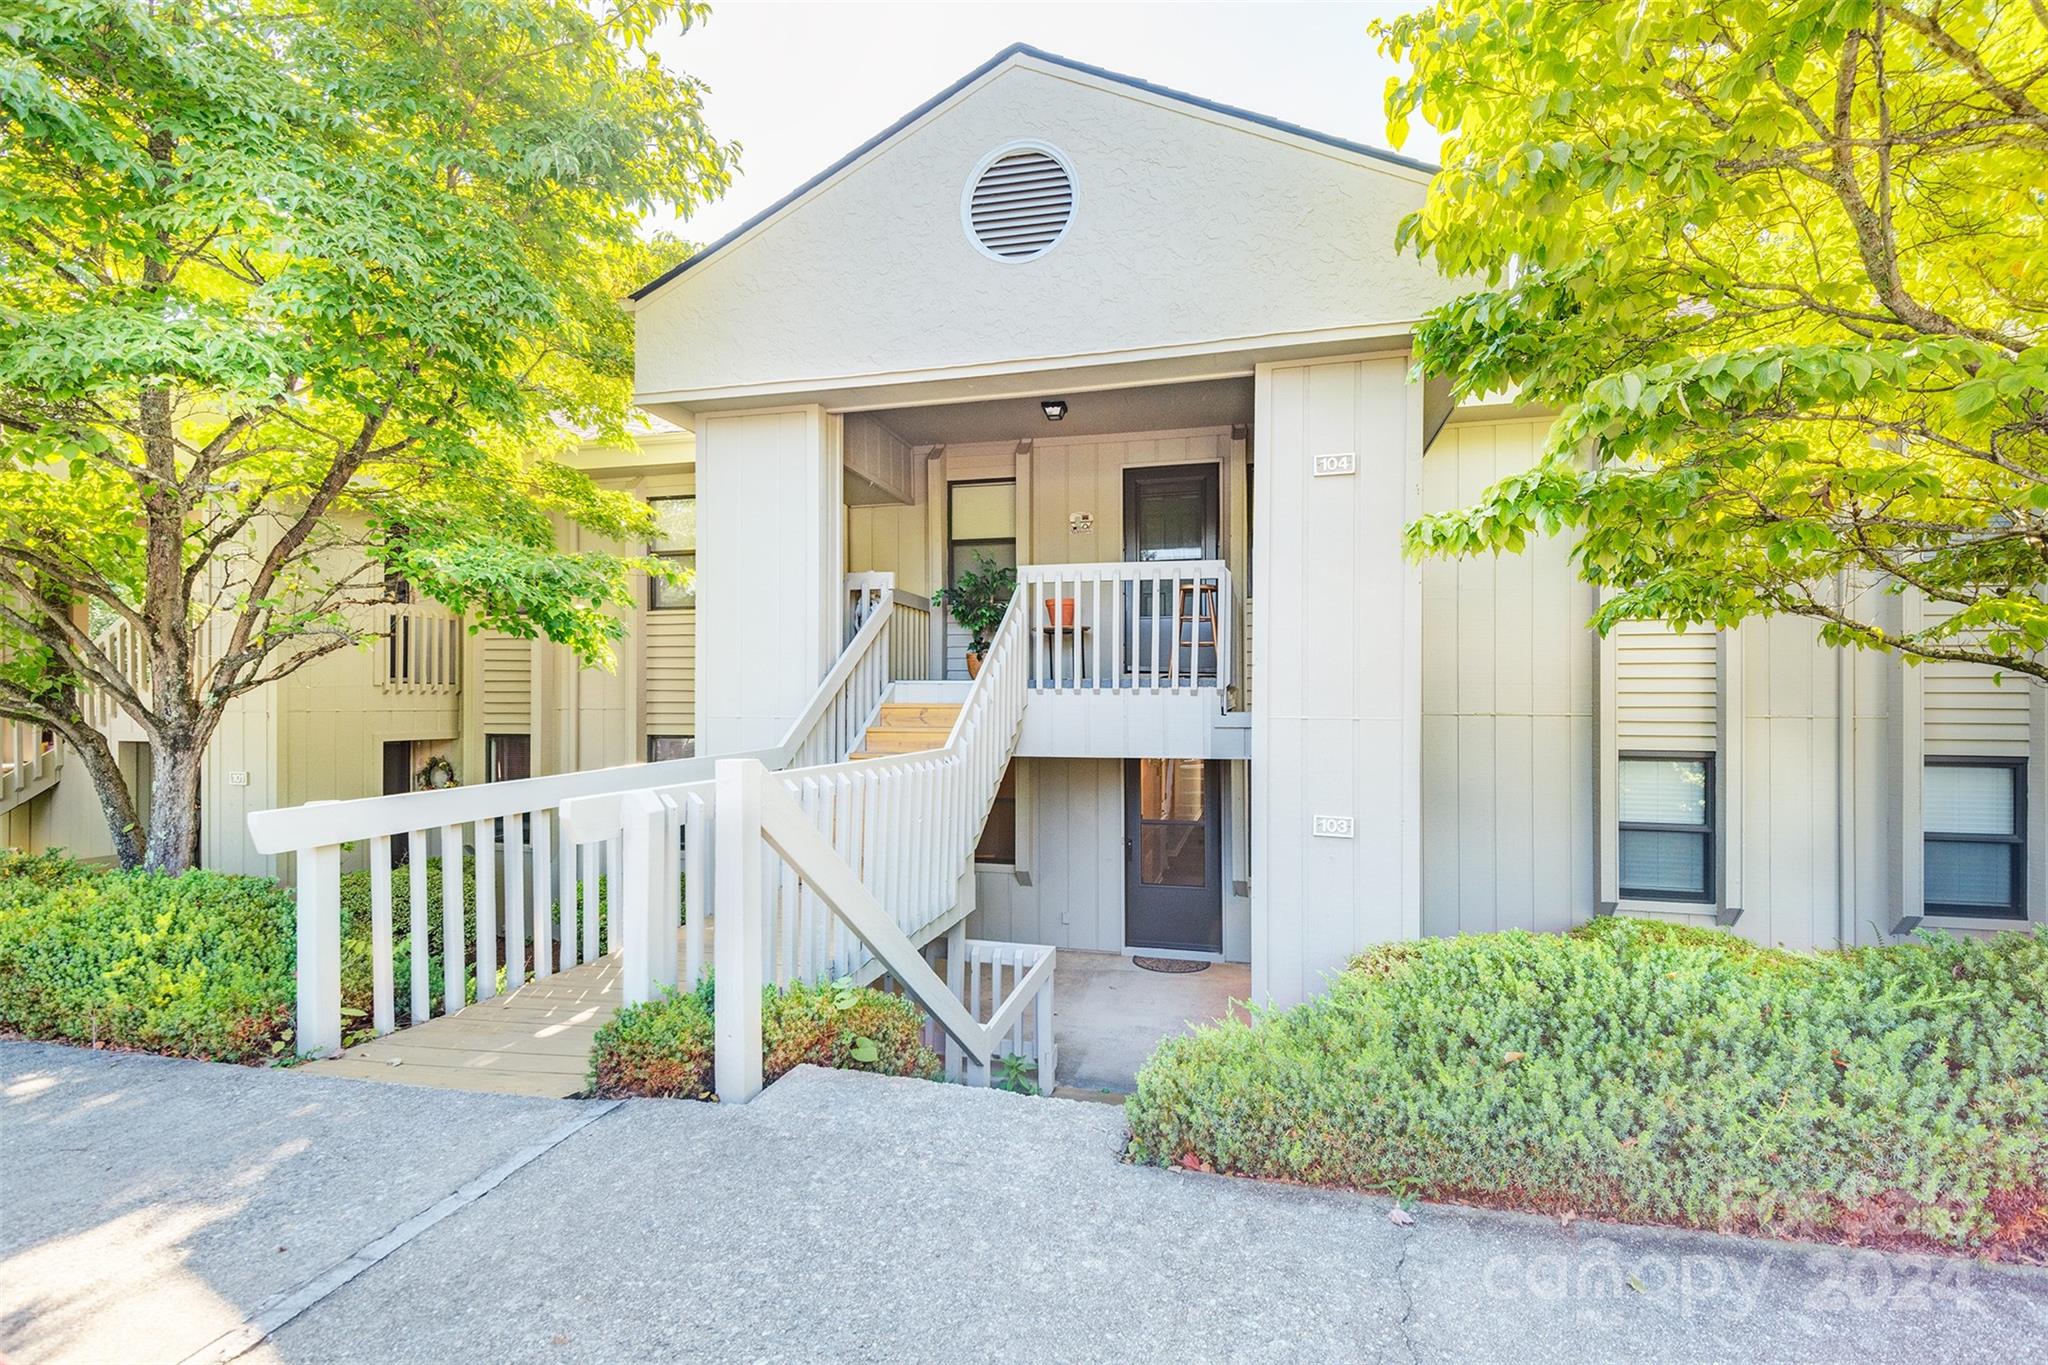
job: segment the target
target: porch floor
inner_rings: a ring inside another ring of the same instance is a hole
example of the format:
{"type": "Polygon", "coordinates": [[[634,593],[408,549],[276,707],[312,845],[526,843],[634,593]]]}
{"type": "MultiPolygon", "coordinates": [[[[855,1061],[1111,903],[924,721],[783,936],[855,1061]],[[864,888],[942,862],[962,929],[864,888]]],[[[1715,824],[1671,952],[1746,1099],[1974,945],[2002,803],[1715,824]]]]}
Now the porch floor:
{"type": "Polygon", "coordinates": [[[579,1095],[587,1091],[589,1061],[595,1032],[623,1006],[618,957],[610,956],[531,982],[515,991],[348,1048],[340,1057],[303,1064],[298,1070],[315,1075],[347,1077],[438,1088],[557,1098],[579,1095]]]}
{"type": "Polygon", "coordinates": [[[1090,1098],[1103,1093],[1128,1094],[1134,1089],[1136,1073],[1162,1041],[1239,1011],[1252,992],[1249,964],[1213,963],[1197,974],[1163,974],[1145,970],[1121,954],[1060,949],[1056,963],[1054,1011],[1059,1073],[1056,1094],[1064,1098],[1090,1098]]]}

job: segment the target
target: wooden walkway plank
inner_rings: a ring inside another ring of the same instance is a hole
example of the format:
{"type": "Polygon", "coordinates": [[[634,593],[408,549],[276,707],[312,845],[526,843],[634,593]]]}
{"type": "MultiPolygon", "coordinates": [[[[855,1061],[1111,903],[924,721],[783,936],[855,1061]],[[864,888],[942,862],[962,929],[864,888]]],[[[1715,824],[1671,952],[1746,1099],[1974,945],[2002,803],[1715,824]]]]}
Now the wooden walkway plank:
{"type": "Polygon", "coordinates": [[[622,1008],[621,973],[616,957],[606,957],[533,981],[518,989],[416,1025],[358,1043],[334,1058],[305,1063],[300,1069],[309,1074],[464,1090],[559,1097],[581,1095],[587,1088],[589,1054],[596,1031],[622,1008]]]}

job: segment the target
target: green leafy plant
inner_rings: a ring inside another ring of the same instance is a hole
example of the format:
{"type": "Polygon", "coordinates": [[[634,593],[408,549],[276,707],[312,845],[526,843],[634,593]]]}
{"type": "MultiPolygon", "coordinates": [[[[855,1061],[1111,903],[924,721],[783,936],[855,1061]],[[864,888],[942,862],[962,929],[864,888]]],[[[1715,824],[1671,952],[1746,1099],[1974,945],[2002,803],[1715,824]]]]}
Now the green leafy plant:
{"type": "Polygon", "coordinates": [[[28,858],[0,852],[0,1026],[28,1036],[226,1061],[261,1061],[269,1058],[289,1036],[294,997],[295,919],[293,898],[270,880],[194,871],[179,876],[100,870],[52,857],[28,858]]]}
{"type": "Polygon", "coordinates": [[[1408,531],[1414,553],[1457,556],[1519,551],[1529,538],[1567,532],[1580,576],[1603,588],[1598,627],[1633,618],[1728,626],[1759,615],[1802,615],[1832,644],[1895,650],[1911,660],[1963,660],[2048,680],[2048,421],[2048,212],[2040,172],[2048,157],[2040,56],[2048,47],[2048,6],[1990,0],[1650,4],[1604,0],[1566,5],[1440,0],[1374,26],[1383,50],[1407,69],[1388,84],[1387,109],[1394,138],[1416,114],[1444,134],[1445,164],[1399,235],[1461,284],[1462,296],[1432,313],[1416,333],[1418,366],[1466,400],[1504,391],[1559,412],[1539,464],[1501,480],[1468,507],[1423,519],[1408,531]],[[1917,623],[1869,583],[1913,587],[1933,606],[1917,623]]]}
{"type": "MultiPolygon", "coordinates": [[[[763,1075],[770,1083],[801,1064],[938,1080],[942,1063],[923,1043],[924,1013],[909,999],[842,980],[820,985],[795,984],[780,993],[771,988],[763,992],[763,1075]]],[[[711,1098],[714,1081],[714,1026],[715,988],[709,976],[693,992],[668,992],[660,999],[623,1010],[597,1032],[591,1062],[591,1092],[606,1097],[711,1098]]]]}
{"type": "MultiPolygon", "coordinates": [[[[177,875],[121,871],[85,864],[55,852],[30,856],[0,849],[0,1026],[28,1035],[225,1061],[290,1060],[296,957],[295,900],[273,880],[194,871],[177,875]]],[[[372,1012],[371,873],[358,870],[341,877],[341,975],[345,1044],[369,1036],[372,1012]]],[[[401,865],[392,871],[394,1007],[401,1028],[412,1021],[411,868],[401,865]]],[[[445,998],[443,859],[425,859],[429,996],[438,1010],[445,998]]],[[[462,891],[465,1001],[474,1001],[475,890],[473,861],[464,857],[462,891]]],[[[606,909],[601,881],[592,905],[602,927],[606,909]]]]}
{"type": "Polygon", "coordinates": [[[997,1059],[994,1081],[994,1088],[1030,1096],[1040,1096],[1042,1092],[1036,1080],[1036,1064],[1028,1058],[1017,1054],[1005,1054],[997,1059]]]}
{"type": "Polygon", "coordinates": [[[1000,565],[985,552],[976,551],[976,566],[962,572],[954,584],[939,590],[933,597],[970,636],[969,651],[976,655],[985,654],[994,633],[1000,625],[1016,592],[1017,578],[1015,569],[1000,565]]]}
{"type": "Polygon", "coordinates": [[[2048,931],[1802,954],[1756,946],[1730,934],[1608,916],[1566,936],[1514,933],[1392,944],[1361,956],[1321,997],[1289,1010],[1213,1026],[1163,1044],[1141,1072],[1127,1108],[1133,1160],[1578,1215],[1890,1246],[1964,1250],[2011,1259],[2048,1256],[2048,931]]]}

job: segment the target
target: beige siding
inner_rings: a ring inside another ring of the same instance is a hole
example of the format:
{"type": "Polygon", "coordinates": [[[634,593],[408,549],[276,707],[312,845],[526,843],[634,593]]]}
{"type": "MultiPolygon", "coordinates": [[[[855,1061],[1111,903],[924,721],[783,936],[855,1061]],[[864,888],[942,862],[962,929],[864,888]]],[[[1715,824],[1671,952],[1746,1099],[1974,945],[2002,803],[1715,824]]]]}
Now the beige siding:
{"type": "MultiPolygon", "coordinates": [[[[1925,753],[1935,755],[2024,756],[2028,751],[2031,732],[2031,685],[2022,676],[2001,673],[1987,666],[1946,663],[1923,665],[1921,676],[1925,753]]],[[[1930,624],[1953,615],[1953,607],[1929,603],[1924,609],[1923,621],[1930,624]]]]}
{"type": "Polygon", "coordinates": [[[1260,709],[1251,740],[1254,995],[1283,1003],[1304,999],[1365,944],[1417,937],[1421,931],[1421,569],[1402,553],[1402,529],[1421,511],[1422,387],[1410,379],[1406,355],[1260,367],[1255,428],[1259,451],[1253,547],[1261,610],[1253,645],[1260,709]],[[1355,475],[1314,477],[1316,455],[1354,453],[1355,475]],[[1316,816],[1349,817],[1354,837],[1315,837],[1311,832],[1316,816]]]}
{"type": "Polygon", "coordinates": [[[479,638],[477,680],[481,725],[486,734],[524,734],[531,725],[533,642],[496,632],[486,632],[479,638]]]}
{"type": "Polygon", "coordinates": [[[646,613],[644,631],[645,724],[648,735],[695,734],[694,684],[695,670],[695,611],[671,610],[646,613]]]}
{"type": "Polygon", "coordinates": [[[1718,677],[1718,639],[1714,630],[1697,627],[1678,632],[1658,621],[1632,621],[1619,624],[1610,634],[1615,657],[1617,739],[1622,750],[1681,750],[1714,751],[1717,741],[1718,677]]]}
{"type": "MultiPolygon", "coordinates": [[[[1506,929],[1564,929],[1589,917],[1593,906],[1593,639],[1586,625],[1594,598],[1571,570],[1566,541],[1545,541],[1519,555],[1430,562],[1423,567],[1422,749],[1423,932],[1438,935],[1506,929]]],[[[1531,466],[1541,446],[1543,423],[1523,421],[1449,427],[1423,461],[1424,509],[1443,511],[1475,500],[1493,481],[1531,466]]]]}

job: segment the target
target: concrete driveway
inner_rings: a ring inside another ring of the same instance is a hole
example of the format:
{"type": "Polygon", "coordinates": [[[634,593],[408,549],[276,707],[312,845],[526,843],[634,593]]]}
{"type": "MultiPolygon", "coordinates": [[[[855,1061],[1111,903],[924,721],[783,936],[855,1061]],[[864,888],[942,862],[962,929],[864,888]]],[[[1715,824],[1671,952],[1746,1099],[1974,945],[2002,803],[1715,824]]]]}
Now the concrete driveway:
{"type": "Polygon", "coordinates": [[[647,1101],[619,1105],[456,1093],[17,1043],[0,1043],[0,1351],[17,1362],[225,1359],[304,1361],[632,1361],[661,1359],[1066,1360],[1214,1359],[1565,1360],[2036,1361],[2048,1336],[2048,1275],[1931,1261],[1424,1206],[1406,1229],[1388,1221],[1388,1200],[1129,1167],[1116,1160],[1122,1117],[1115,1108],[804,1069],[744,1108],[647,1101]]]}

